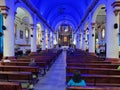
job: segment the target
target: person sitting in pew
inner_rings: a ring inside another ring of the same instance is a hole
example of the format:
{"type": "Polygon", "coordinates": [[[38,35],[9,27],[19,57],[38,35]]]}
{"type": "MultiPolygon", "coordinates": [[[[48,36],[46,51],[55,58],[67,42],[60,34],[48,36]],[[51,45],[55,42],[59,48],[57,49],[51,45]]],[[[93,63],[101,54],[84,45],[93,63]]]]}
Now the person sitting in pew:
{"type": "Polygon", "coordinates": [[[12,61],[7,58],[9,57],[4,57],[6,58],[1,61],[4,62],[10,62],[12,61]]]}
{"type": "Polygon", "coordinates": [[[120,70],[120,66],[118,66],[117,69],[120,70]]]}
{"type": "Polygon", "coordinates": [[[79,71],[75,71],[72,78],[70,80],[67,84],[69,86],[86,86],[86,84],[85,80],[83,80],[79,71]]]}
{"type": "Polygon", "coordinates": [[[38,64],[36,63],[34,58],[31,58],[31,63],[30,61],[29,66],[38,66],[38,64]]]}

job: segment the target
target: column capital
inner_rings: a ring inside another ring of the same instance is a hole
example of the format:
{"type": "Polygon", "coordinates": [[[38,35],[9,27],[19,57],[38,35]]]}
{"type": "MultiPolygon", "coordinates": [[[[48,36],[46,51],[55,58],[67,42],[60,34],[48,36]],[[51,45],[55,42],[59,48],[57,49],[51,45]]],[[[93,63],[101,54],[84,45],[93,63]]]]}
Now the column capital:
{"type": "Polygon", "coordinates": [[[34,30],[34,24],[30,24],[31,29],[34,30]]]}
{"type": "Polygon", "coordinates": [[[42,32],[42,35],[44,35],[45,31],[44,30],[40,32],[42,32]]]}
{"type": "Polygon", "coordinates": [[[91,24],[92,28],[95,28],[95,24],[97,23],[92,22],[91,24]]]}
{"type": "Polygon", "coordinates": [[[48,37],[50,37],[50,34],[48,32],[48,37]]]}
{"type": "Polygon", "coordinates": [[[120,11],[120,9],[117,8],[120,8],[120,1],[116,1],[112,3],[112,7],[114,8],[114,11],[113,11],[115,15],[116,17],[120,11]]]}
{"type": "Polygon", "coordinates": [[[0,6],[0,11],[3,15],[5,19],[7,18],[8,14],[8,12],[10,8],[6,6],[0,6]]]}
{"type": "Polygon", "coordinates": [[[120,11],[120,9],[116,10],[114,10],[114,13],[116,17],[120,11]]]}

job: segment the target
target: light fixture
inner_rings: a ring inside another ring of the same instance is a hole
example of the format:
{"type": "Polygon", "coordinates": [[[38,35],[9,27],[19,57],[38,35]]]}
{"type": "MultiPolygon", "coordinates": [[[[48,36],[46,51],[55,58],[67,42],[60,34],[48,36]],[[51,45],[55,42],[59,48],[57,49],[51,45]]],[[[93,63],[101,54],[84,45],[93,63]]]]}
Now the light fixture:
{"type": "Polygon", "coordinates": [[[4,30],[6,30],[6,26],[3,25],[2,28],[4,30]]]}

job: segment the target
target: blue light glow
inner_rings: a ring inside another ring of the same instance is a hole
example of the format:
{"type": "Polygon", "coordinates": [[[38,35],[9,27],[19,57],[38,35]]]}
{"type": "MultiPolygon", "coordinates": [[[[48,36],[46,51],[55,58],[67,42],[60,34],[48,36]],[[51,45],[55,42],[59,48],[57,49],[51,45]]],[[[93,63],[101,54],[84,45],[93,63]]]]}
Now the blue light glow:
{"type": "Polygon", "coordinates": [[[53,27],[51,28],[56,28],[52,26],[53,23],[57,24],[53,26],[55,26],[60,22],[66,20],[66,19],[70,21],[71,19],[71,24],[72,22],[74,26],[75,25],[74,27],[78,27],[77,26],[81,20],[84,15],[86,11],[86,10],[91,2],[93,0],[76,0],[78,1],[70,0],[30,0],[42,15],[46,21],[49,21],[49,24],[53,27]],[[76,25],[75,24],[76,22],[76,25]]]}

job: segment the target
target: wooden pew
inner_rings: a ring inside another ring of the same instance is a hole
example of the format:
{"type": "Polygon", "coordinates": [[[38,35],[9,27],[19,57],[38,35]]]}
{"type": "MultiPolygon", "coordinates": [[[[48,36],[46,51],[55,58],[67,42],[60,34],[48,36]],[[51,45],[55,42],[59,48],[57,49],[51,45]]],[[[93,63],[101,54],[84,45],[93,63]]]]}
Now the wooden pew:
{"type": "Polygon", "coordinates": [[[20,81],[21,80],[26,82],[26,81],[28,82],[32,82],[33,77],[32,79],[32,73],[30,72],[15,72],[11,71],[13,72],[9,72],[3,71],[5,72],[0,71],[0,80],[5,81],[3,80],[8,81],[20,81]]]}
{"type": "Polygon", "coordinates": [[[81,72],[83,74],[95,74],[108,75],[120,75],[120,70],[114,69],[100,68],[87,68],[73,67],[66,67],[66,73],[72,73],[77,70],[81,72]]]}
{"type": "MultiPolygon", "coordinates": [[[[82,74],[82,77],[86,82],[89,87],[89,85],[92,86],[98,86],[100,85],[103,86],[101,85],[106,86],[120,86],[120,76],[118,75],[103,75],[89,74],[82,74]]],[[[68,74],[67,72],[66,77],[66,82],[67,82],[71,79],[73,75],[72,74],[68,74]]]]}
{"type": "MultiPolygon", "coordinates": [[[[13,61],[11,62],[3,62],[2,64],[6,66],[6,65],[9,66],[29,66],[30,62],[21,62],[13,61]]],[[[41,74],[45,75],[46,74],[46,70],[48,70],[48,64],[47,66],[46,62],[37,62],[35,63],[39,66],[35,66],[39,68],[39,71],[43,71],[43,73],[41,74]]]]}
{"type": "Polygon", "coordinates": [[[87,63],[85,64],[89,63],[92,64],[96,63],[103,64],[111,64],[111,62],[107,61],[77,61],[79,60],[76,61],[72,60],[68,60],[67,63],[87,63]]]}
{"type": "Polygon", "coordinates": [[[93,86],[95,87],[91,86],[80,87],[74,86],[70,86],[72,87],[66,87],[66,90],[120,90],[120,87],[97,87],[93,86]]]}
{"type": "MultiPolygon", "coordinates": [[[[37,57],[33,57],[32,58],[36,59],[35,60],[35,62],[40,63],[44,63],[48,66],[48,70],[50,68],[53,63],[53,62],[54,61],[49,58],[41,58],[37,57]]],[[[19,63],[20,62],[25,62],[23,61],[27,62],[30,62],[31,60],[30,61],[31,57],[30,57],[25,58],[17,59],[19,63]]],[[[15,59],[14,61],[16,61],[15,59]]]]}
{"type": "MultiPolygon", "coordinates": [[[[0,71],[0,81],[14,82],[21,82],[19,83],[24,84],[28,85],[24,88],[28,88],[29,86],[34,84],[34,80],[32,76],[32,73],[30,72],[12,72],[14,71],[10,72],[4,72],[0,71]]],[[[23,88],[23,87],[22,86],[22,88],[23,88]]]]}
{"type": "Polygon", "coordinates": [[[17,82],[0,82],[0,90],[22,90],[21,84],[17,82]]]}
{"type": "Polygon", "coordinates": [[[0,71],[9,71],[9,72],[13,71],[16,72],[14,71],[19,72],[30,72],[34,75],[36,76],[36,82],[38,80],[39,68],[40,67],[36,67],[26,66],[10,66],[4,65],[0,65],[0,71]]]}
{"type": "Polygon", "coordinates": [[[70,66],[74,67],[78,67],[91,68],[106,68],[117,69],[118,66],[120,66],[120,64],[95,64],[97,63],[93,64],[85,63],[87,64],[82,63],[84,64],[80,63],[67,63],[68,68],[70,66]]]}

